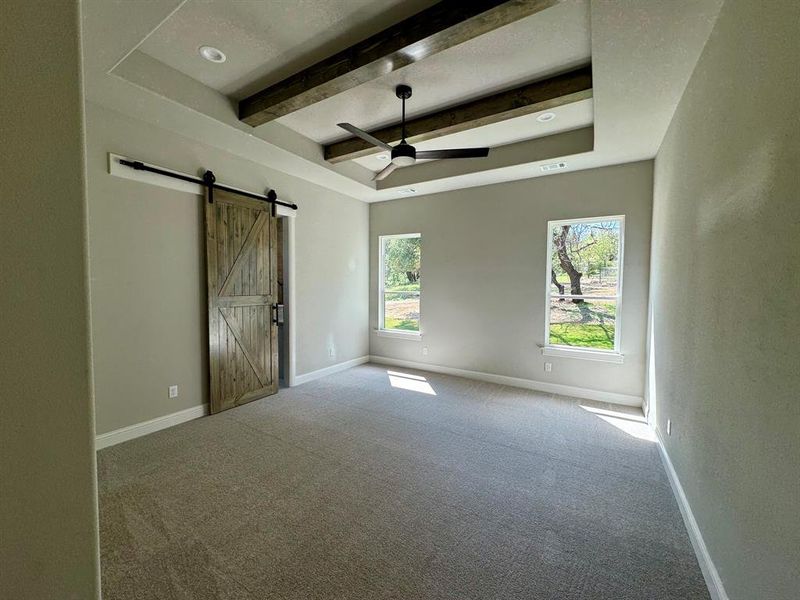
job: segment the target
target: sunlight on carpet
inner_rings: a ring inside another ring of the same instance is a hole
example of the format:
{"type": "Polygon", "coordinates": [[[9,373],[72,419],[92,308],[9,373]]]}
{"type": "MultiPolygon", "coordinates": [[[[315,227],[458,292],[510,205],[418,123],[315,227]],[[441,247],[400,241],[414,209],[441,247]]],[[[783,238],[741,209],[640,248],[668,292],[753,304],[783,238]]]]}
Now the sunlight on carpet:
{"type": "Polygon", "coordinates": [[[602,409],[581,404],[581,408],[593,414],[602,420],[630,436],[653,443],[656,441],[655,435],[643,416],[628,413],[602,409]]]}
{"type": "Polygon", "coordinates": [[[393,371],[387,371],[391,386],[397,388],[408,390],[430,395],[436,395],[436,393],[427,381],[425,377],[393,371]]]}

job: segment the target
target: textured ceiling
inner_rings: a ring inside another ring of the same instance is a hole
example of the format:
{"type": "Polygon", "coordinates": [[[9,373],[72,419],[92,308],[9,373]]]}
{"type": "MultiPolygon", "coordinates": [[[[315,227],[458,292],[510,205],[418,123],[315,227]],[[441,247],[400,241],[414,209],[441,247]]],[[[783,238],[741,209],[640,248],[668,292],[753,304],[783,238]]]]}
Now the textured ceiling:
{"type": "Polygon", "coordinates": [[[589,62],[591,58],[591,43],[589,5],[588,0],[569,0],[563,4],[553,7],[488,33],[362,85],[281,118],[279,122],[320,143],[348,137],[335,124],[339,122],[350,122],[366,130],[399,121],[400,103],[393,89],[400,83],[411,85],[414,91],[412,98],[407,102],[407,115],[411,117],[479,97],[589,62]]]}
{"type": "Polygon", "coordinates": [[[268,0],[264,1],[188,0],[140,45],[140,51],[226,95],[240,98],[269,84],[275,82],[434,4],[436,0],[268,0]],[[225,52],[228,60],[222,64],[210,63],[199,56],[198,47],[209,44],[225,52]]]}
{"type": "MultiPolygon", "coordinates": [[[[237,97],[290,74],[432,4],[432,0],[403,2],[396,0],[325,0],[274,1],[266,3],[189,0],[144,41],[138,50],[224,94],[237,97]],[[229,59],[223,64],[214,64],[199,57],[197,48],[208,44],[222,49],[229,59]]],[[[523,19],[282,118],[277,121],[319,144],[349,137],[335,124],[346,120],[367,130],[399,120],[400,104],[393,91],[397,83],[411,84],[415,95],[406,103],[409,117],[463,102],[589,62],[591,53],[589,0],[567,0],[562,4],[523,19]]],[[[478,144],[487,131],[494,131],[492,146],[520,140],[519,129],[507,126],[487,126],[480,137],[465,134],[457,137],[461,146],[478,144]]],[[[546,130],[550,132],[586,125],[585,112],[579,124],[557,119],[546,130]]],[[[377,171],[381,162],[367,159],[365,166],[377,171]]]]}

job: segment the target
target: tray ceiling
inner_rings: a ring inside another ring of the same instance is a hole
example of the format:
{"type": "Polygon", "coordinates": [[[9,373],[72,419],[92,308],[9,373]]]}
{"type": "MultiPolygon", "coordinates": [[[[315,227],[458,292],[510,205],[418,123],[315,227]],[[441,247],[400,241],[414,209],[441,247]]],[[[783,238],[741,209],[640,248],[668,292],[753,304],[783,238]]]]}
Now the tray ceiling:
{"type": "Polygon", "coordinates": [[[252,129],[237,118],[236,100],[284,78],[435,3],[431,0],[266,0],[258,3],[223,0],[152,0],[142,3],[83,0],[85,76],[87,99],[144,120],[340,192],[369,201],[396,198],[409,183],[421,194],[542,175],[538,163],[563,159],[575,170],[653,158],[724,0],[624,0],[568,0],[295,113],[252,129]],[[519,85],[591,61],[593,75],[592,99],[555,108],[557,119],[542,125],[531,115],[420,143],[419,148],[471,146],[484,143],[498,149],[483,161],[443,161],[399,170],[376,187],[369,172],[386,164],[370,156],[335,164],[325,162],[320,144],[343,138],[335,123],[346,120],[366,129],[396,123],[400,104],[391,91],[397,82],[415,87],[408,109],[411,117],[519,85]],[[226,51],[229,60],[220,66],[202,60],[196,50],[206,43],[226,51]]]}

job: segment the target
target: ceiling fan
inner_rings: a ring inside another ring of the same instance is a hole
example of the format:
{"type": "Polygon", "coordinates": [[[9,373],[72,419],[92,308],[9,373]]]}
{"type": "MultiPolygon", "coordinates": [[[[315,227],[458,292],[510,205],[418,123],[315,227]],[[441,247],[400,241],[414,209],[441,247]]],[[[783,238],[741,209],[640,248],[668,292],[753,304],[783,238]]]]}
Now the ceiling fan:
{"type": "Polygon", "coordinates": [[[417,159],[445,159],[468,158],[479,158],[488,156],[490,148],[472,148],[417,151],[415,147],[406,142],[405,101],[412,96],[412,87],[405,85],[397,85],[395,92],[402,102],[401,141],[393,147],[387,143],[380,140],[365,131],[348,123],[339,123],[338,126],[360,138],[381,149],[391,152],[391,163],[375,175],[373,180],[382,180],[393,172],[396,168],[413,165],[417,159]]]}

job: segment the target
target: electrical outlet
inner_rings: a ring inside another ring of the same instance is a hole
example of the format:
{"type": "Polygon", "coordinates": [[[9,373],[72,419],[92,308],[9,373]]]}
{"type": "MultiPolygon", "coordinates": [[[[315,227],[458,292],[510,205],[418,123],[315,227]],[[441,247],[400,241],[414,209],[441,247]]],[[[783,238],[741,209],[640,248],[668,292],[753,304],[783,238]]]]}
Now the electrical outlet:
{"type": "Polygon", "coordinates": [[[548,362],[544,363],[544,371],[547,372],[551,372],[552,370],[552,363],[548,362]]]}
{"type": "Polygon", "coordinates": [[[667,419],[666,428],[668,437],[669,436],[671,435],[672,424],[671,426],[671,419],[667,419]]]}
{"type": "Polygon", "coordinates": [[[335,348],[331,347],[329,347],[328,352],[329,357],[331,358],[335,358],[335,348]]]}
{"type": "Polygon", "coordinates": [[[422,348],[422,355],[428,356],[428,347],[426,346],[422,348]]]}
{"type": "Polygon", "coordinates": [[[170,399],[177,398],[178,396],[178,386],[176,385],[170,385],[168,389],[168,396],[170,399]]]}

